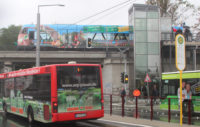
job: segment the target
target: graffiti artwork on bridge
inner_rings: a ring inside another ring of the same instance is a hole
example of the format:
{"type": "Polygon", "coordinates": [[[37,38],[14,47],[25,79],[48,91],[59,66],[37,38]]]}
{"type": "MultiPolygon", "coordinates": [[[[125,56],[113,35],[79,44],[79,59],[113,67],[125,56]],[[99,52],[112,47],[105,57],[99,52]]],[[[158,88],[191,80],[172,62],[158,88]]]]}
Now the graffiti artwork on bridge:
{"type": "MultiPolygon", "coordinates": [[[[88,47],[93,48],[117,47],[129,47],[133,45],[133,41],[129,41],[129,26],[107,25],[72,25],[56,24],[54,25],[41,25],[40,28],[40,39],[41,41],[40,46],[46,47],[67,48],[84,48],[88,47]]],[[[37,33],[36,26],[34,25],[24,25],[21,30],[18,36],[18,47],[32,47],[36,46],[37,40],[37,33]]]]}

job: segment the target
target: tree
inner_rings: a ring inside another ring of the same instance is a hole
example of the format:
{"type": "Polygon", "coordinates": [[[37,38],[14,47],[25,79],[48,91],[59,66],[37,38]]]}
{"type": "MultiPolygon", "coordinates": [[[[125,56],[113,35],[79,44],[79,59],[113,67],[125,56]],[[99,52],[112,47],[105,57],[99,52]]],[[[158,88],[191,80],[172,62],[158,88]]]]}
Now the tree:
{"type": "Polygon", "coordinates": [[[170,0],[147,0],[146,3],[146,4],[151,5],[155,5],[160,7],[160,11],[161,17],[165,16],[168,12],[167,12],[170,6],[170,0]]]}
{"type": "Polygon", "coordinates": [[[199,6],[196,10],[195,14],[197,15],[194,15],[198,18],[196,18],[197,22],[194,24],[193,28],[197,31],[197,35],[195,36],[197,36],[199,41],[200,36],[200,8],[199,6]]]}
{"type": "Polygon", "coordinates": [[[194,9],[194,5],[193,5],[186,0],[147,0],[146,3],[146,4],[151,5],[155,5],[160,7],[160,11],[161,17],[170,16],[172,19],[172,23],[174,24],[178,24],[183,23],[183,21],[187,18],[189,17],[183,15],[189,10],[192,9],[194,9]]]}
{"type": "Polygon", "coordinates": [[[15,50],[16,48],[16,44],[15,44],[17,41],[18,35],[21,28],[21,26],[18,26],[12,25],[7,28],[2,28],[0,31],[1,31],[0,40],[0,50],[15,50]]]}

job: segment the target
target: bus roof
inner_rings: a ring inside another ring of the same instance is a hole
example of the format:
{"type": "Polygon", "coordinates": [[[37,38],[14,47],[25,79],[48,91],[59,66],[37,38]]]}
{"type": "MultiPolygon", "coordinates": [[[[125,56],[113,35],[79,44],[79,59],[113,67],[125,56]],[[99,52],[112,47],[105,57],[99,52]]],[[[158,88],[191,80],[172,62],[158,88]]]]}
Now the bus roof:
{"type": "Polygon", "coordinates": [[[36,67],[25,69],[18,70],[5,73],[0,74],[0,79],[3,78],[10,78],[22,76],[26,76],[30,75],[39,74],[48,73],[49,71],[49,70],[45,68],[56,66],[100,66],[100,64],[51,64],[53,65],[48,65],[37,67],[36,67]]]}
{"type": "MultiPolygon", "coordinates": [[[[200,70],[197,70],[193,71],[183,71],[182,78],[185,79],[200,78],[200,70]]],[[[179,71],[175,72],[168,72],[162,73],[162,78],[163,80],[170,79],[179,79],[180,78],[179,71]]]]}
{"type": "MultiPolygon", "coordinates": [[[[77,32],[83,31],[81,32],[85,33],[127,33],[128,35],[129,31],[129,26],[121,25],[81,25],[65,24],[43,24],[45,25],[41,25],[41,28],[47,31],[57,31],[60,35],[68,33],[77,32]]],[[[22,25],[22,29],[24,28],[28,28],[32,30],[32,31],[36,30],[36,25],[32,24],[27,24],[23,26],[22,25]]]]}

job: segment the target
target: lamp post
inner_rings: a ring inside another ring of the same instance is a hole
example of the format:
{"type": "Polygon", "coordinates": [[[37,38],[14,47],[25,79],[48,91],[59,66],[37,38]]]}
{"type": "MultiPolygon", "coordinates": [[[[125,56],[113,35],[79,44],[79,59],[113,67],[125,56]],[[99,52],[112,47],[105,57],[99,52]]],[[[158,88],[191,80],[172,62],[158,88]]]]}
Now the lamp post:
{"type": "Polygon", "coordinates": [[[40,65],[40,16],[39,9],[40,7],[53,6],[64,6],[66,5],[58,4],[52,4],[50,5],[38,5],[37,21],[37,37],[36,52],[36,67],[39,67],[40,65]]]}

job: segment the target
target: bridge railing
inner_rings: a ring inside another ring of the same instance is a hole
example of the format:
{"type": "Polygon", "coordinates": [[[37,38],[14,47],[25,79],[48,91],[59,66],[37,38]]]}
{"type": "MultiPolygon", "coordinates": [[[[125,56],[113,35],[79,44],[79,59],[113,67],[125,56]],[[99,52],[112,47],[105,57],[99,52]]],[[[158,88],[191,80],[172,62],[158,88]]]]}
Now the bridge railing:
{"type": "MultiPolygon", "coordinates": [[[[161,35],[161,41],[170,41],[174,42],[175,40],[176,33],[172,32],[174,33],[170,32],[162,32],[161,35]]],[[[192,34],[185,35],[183,34],[186,40],[186,42],[200,42],[200,35],[195,33],[190,33],[192,34]]]]}
{"type": "MultiPolygon", "coordinates": [[[[174,122],[179,123],[180,121],[180,110],[179,99],[177,98],[172,98],[152,97],[153,96],[145,97],[136,97],[130,96],[128,95],[123,97],[119,95],[115,94],[104,94],[104,98],[105,102],[104,106],[105,112],[111,115],[113,114],[117,115],[121,115],[122,117],[127,116],[137,118],[135,119],[141,118],[153,120],[159,120],[169,122],[174,122]]],[[[183,123],[187,124],[191,124],[200,125],[200,100],[196,99],[192,99],[190,100],[184,100],[183,103],[183,123]]]]}

